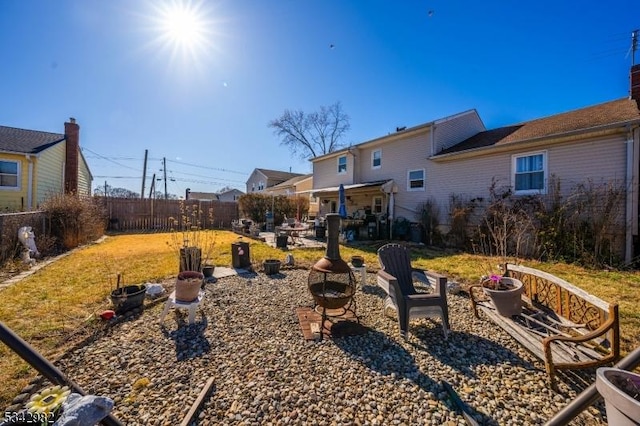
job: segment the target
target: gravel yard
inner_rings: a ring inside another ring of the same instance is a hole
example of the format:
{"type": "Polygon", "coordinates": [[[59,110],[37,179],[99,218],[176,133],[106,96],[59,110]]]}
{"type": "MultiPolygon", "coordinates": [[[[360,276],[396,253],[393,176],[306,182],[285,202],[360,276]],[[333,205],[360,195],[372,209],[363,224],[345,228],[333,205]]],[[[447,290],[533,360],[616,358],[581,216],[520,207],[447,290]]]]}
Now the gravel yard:
{"type": "MultiPolygon", "coordinates": [[[[187,325],[186,311],[169,312],[162,328],[158,322],[163,303],[145,309],[144,314],[110,327],[104,336],[68,354],[56,365],[89,393],[107,396],[115,400],[114,416],[129,425],[175,425],[181,422],[209,378],[214,377],[214,389],[196,418],[197,424],[248,425],[291,424],[329,425],[442,425],[465,425],[464,418],[455,410],[440,382],[446,380],[473,410],[478,423],[492,425],[542,425],[577,394],[565,381],[560,381],[560,394],[547,388],[543,364],[531,356],[499,328],[487,321],[473,317],[468,299],[462,295],[449,295],[451,330],[450,338],[444,342],[439,320],[421,320],[412,322],[410,338],[406,342],[400,337],[396,321],[382,315],[383,292],[375,286],[375,275],[369,272],[367,285],[357,290],[357,312],[369,332],[362,335],[315,342],[304,341],[295,313],[297,307],[313,305],[306,287],[308,271],[291,269],[276,275],[250,274],[223,278],[206,286],[206,296],[198,311],[195,324],[187,325]]],[[[604,424],[601,412],[592,407],[573,424],[604,424]]]]}

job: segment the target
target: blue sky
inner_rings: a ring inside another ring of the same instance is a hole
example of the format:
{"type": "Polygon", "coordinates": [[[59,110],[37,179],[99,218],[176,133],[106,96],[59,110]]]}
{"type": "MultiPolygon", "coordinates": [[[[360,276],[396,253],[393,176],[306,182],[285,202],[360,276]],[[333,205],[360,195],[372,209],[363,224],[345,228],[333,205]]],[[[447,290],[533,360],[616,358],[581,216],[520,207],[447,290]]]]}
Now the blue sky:
{"type": "Polygon", "coordinates": [[[448,0],[401,1],[361,0],[209,0],[205,1],[67,0],[0,0],[0,50],[2,54],[0,125],[62,133],[64,121],[74,116],[81,128],[80,142],[95,178],[93,186],[107,184],[140,192],[144,150],[149,150],[148,174],[162,175],[162,158],[167,158],[168,191],[181,196],[187,187],[194,191],[217,191],[225,185],[245,190],[244,183],[255,167],[306,173],[311,172],[311,163],[291,156],[266,124],[289,108],[311,112],[340,101],[352,124],[344,142],[355,144],[386,135],[399,126],[413,126],[470,109],[476,109],[488,128],[516,123],[628,96],[631,32],[640,27],[640,4],[637,0],[524,2],[448,0]],[[168,38],[166,11],[179,9],[182,4],[200,16],[194,43],[177,44],[168,38]]]}

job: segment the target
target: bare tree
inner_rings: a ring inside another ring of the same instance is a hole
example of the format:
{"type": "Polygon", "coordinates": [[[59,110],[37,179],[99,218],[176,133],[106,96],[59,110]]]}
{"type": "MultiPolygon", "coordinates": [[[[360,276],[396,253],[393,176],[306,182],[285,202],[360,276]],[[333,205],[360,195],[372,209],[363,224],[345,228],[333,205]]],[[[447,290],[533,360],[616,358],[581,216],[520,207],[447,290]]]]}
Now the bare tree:
{"type": "Polygon", "coordinates": [[[288,146],[293,155],[297,155],[302,159],[308,159],[335,151],[345,146],[339,141],[350,128],[349,117],[344,113],[340,101],[332,105],[327,107],[321,106],[319,111],[308,113],[298,110],[285,110],[282,116],[269,122],[269,127],[273,128],[276,135],[281,138],[281,145],[288,146]]]}

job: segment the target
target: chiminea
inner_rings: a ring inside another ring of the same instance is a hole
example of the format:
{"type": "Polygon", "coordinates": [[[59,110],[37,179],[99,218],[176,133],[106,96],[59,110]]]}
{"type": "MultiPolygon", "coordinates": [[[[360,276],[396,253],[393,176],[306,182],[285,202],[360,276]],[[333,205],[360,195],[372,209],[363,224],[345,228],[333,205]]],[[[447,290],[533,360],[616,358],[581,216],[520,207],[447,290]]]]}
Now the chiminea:
{"type": "MultiPolygon", "coordinates": [[[[355,304],[354,299],[356,281],[350,266],[340,257],[338,240],[339,234],[340,218],[339,214],[326,214],[326,221],[328,228],[327,248],[325,256],[312,267],[308,280],[308,288],[317,306],[322,308],[322,314],[323,326],[327,315],[327,309],[331,310],[343,308],[342,315],[355,304]]],[[[355,305],[353,309],[355,315],[355,305]]]]}

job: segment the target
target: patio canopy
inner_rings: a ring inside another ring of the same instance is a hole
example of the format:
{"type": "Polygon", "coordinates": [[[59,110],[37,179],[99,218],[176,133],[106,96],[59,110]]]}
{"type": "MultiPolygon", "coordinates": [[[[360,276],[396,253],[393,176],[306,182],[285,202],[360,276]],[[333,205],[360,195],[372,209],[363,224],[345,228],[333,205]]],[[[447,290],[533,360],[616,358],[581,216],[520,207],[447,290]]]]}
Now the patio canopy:
{"type": "MultiPolygon", "coordinates": [[[[345,192],[356,189],[379,186],[381,187],[386,184],[394,180],[381,180],[379,181],[367,182],[355,184],[351,184],[343,185],[345,192]]],[[[333,195],[334,192],[336,197],[339,190],[339,185],[334,187],[316,188],[305,192],[311,192],[314,197],[326,195],[333,195]]]]}

